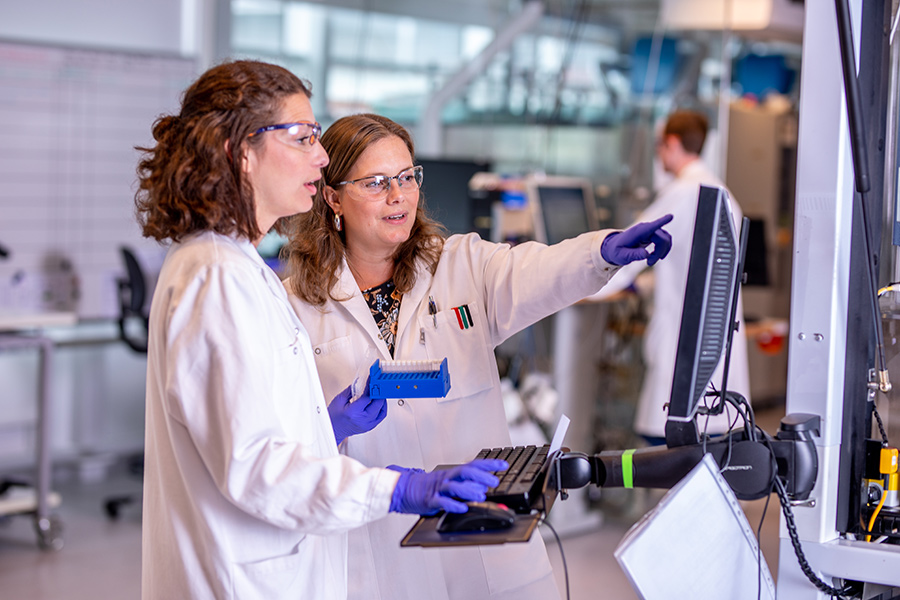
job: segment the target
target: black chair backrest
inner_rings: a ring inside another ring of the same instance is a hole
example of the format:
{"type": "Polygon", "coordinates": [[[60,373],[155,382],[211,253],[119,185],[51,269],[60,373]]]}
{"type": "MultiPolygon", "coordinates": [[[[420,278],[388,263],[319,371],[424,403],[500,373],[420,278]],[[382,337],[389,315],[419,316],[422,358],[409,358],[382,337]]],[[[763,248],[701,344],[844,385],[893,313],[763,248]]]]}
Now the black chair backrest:
{"type": "Polygon", "coordinates": [[[132,251],[126,247],[121,247],[120,249],[126,268],[127,277],[118,281],[118,288],[120,311],[118,321],[120,337],[131,349],[137,352],[147,352],[147,337],[137,338],[129,332],[126,323],[130,320],[138,320],[142,322],[144,333],[148,328],[148,316],[144,309],[146,297],[146,281],[141,267],[132,251]]]}
{"type": "Polygon", "coordinates": [[[128,286],[129,290],[127,307],[129,311],[139,314],[143,314],[143,308],[146,298],[146,284],[143,272],[135,256],[131,250],[123,246],[120,250],[126,267],[128,278],[128,286]]]}

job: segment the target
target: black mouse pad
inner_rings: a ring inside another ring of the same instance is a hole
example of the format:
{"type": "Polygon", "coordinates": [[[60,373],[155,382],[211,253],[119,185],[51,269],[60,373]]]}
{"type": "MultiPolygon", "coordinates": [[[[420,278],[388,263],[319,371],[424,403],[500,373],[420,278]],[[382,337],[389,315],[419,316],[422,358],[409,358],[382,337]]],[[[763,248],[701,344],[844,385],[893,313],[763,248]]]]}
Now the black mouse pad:
{"type": "Polygon", "coordinates": [[[424,547],[462,546],[498,544],[525,542],[529,540],[537,525],[541,514],[516,515],[513,525],[507,529],[484,531],[441,533],[437,531],[437,526],[440,519],[440,514],[429,517],[421,517],[406,535],[400,543],[401,547],[419,546],[424,547]]]}

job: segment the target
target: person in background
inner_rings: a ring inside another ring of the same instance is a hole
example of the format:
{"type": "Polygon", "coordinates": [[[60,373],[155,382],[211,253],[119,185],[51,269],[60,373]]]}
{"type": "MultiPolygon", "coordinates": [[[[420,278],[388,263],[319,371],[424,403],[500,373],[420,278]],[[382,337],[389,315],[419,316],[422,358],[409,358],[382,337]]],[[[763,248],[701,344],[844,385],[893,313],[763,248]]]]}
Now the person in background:
{"type": "Polygon", "coordinates": [[[347,530],[385,516],[390,511],[417,513],[467,510],[461,500],[479,500],[496,479],[490,472],[504,461],[479,462],[432,474],[403,469],[371,468],[338,453],[337,444],[347,435],[375,426],[387,407],[363,395],[349,405],[350,390],[341,390],[330,404],[339,410],[329,415],[313,361],[309,337],[291,308],[279,278],[264,263],[254,247],[279,218],[310,210],[327,156],[321,144],[306,85],[284,68],[260,62],[238,60],[211,68],[185,91],[180,114],[160,117],[153,126],[154,146],[145,149],[138,167],[137,216],[145,236],[170,243],[151,305],[146,402],[146,438],[142,548],[142,593],[144,600],[199,599],[345,599],[347,584],[347,530]]]}
{"type": "MultiPolygon", "coordinates": [[[[643,345],[646,371],[640,393],[634,425],[635,431],[653,445],[665,444],[666,405],[669,401],[691,248],[691,241],[701,185],[725,188],[724,184],[700,158],[708,130],[708,121],[705,115],[697,111],[679,110],[669,115],[656,144],[656,154],[664,170],[675,177],[660,190],[652,203],[638,215],[637,221],[653,219],[665,214],[674,215],[668,227],[673,237],[672,251],[667,259],[653,267],[652,313],[644,336],[643,345]]],[[[738,392],[750,401],[748,356],[745,329],[742,325],[734,334],[728,381],[729,391],[738,392]]],[[[613,294],[632,285],[646,266],[633,264],[622,268],[595,298],[613,294]]],[[[698,417],[698,427],[710,433],[721,433],[728,430],[734,412],[713,417],[698,417]]],[[[739,232],[743,215],[739,205],[729,194],[729,203],[735,222],[735,231],[739,232]]],[[[723,361],[721,361],[710,381],[717,385],[722,382],[723,361]]],[[[739,299],[736,316],[739,321],[743,321],[743,309],[739,299]]]]}
{"type": "MultiPolygon", "coordinates": [[[[333,160],[324,170],[324,184],[310,212],[296,218],[288,234],[286,286],[293,306],[311,336],[316,364],[326,395],[342,388],[376,359],[417,360],[448,360],[451,384],[447,397],[392,400],[387,418],[377,429],[346,439],[341,451],[369,465],[397,462],[424,469],[464,462],[483,448],[510,445],[494,348],[513,334],[596,291],[624,264],[637,260],[653,263],[665,256],[672,241],[662,228],[668,216],[621,232],[596,231],[550,246],[532,242],[512,246],[482,241],[477,234],[443,236],[442,227],[428,218],[420,202],[423,168],[415,165],[413,141],[405,128],[379,115],[359,114],[339,119],[324,133],[323,144],[333,160]]],[[[414,523],[415,518],[389,518],[350,532],[351,599],[542,599],[560,597],[541,537],[535,534],[529,543],[451,548],[401,548],[398,542],[414,523]]]]}

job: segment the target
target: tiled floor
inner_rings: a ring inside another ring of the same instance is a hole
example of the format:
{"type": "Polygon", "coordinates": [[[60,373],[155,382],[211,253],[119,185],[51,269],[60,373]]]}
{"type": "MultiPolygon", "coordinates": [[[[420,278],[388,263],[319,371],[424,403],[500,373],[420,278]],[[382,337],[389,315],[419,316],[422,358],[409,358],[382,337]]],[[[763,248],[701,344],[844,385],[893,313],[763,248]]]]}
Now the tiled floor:
{"type": "MultiPolygon", "coordinates": [[[[56,486],[64,498],[58,512],[64,524],[65,547],[60,552],[42,552],[37,546],[30,518],[14,517],[0,520],[0,596],[5,600],[137,600],[140,596],[140,511],[137,506],[126,508],[117,522],[110,521],[103,512],[103,499],[110,495],[140,491],[139,481],[124,475],[99,484],[60,483],[56,486]]],[[[601,524],[591,530],[565,535],[563,543],[572,600],[634,600],[638,598],[613,557],[613,551],[633,521],[659,498],[659,493],[642,490],[607,490],[608,501],[619,507],[639,503],[629,516],[616,516],[621,510],[605,510],[601,524]]],[[[778,503],[775,497],[770,504],[762,529],[762,551],[775,577],[778,555],[778,503]]],[[[549,554],[564,598],[565,580],[560,551],[555,542],[545,533],[549,554]]],[[[758,527],[765,500],[745,503],[745,511],[752,526],[758,527]]],[[[773,432],[780,415],[763,413],[757,416],[767,431],[773,432]]]]}

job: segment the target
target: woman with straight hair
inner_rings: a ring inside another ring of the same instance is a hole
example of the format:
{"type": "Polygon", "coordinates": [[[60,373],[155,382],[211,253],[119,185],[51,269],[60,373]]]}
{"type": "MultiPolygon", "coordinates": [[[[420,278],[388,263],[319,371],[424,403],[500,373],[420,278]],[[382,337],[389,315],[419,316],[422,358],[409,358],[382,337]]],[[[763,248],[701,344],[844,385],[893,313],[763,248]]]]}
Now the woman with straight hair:
{"type": "MultiPolygon", "coordinates": [[[[322,142],[332,159],[324,171],[324,184],[310,211],[293,220],[287,252],[290,278],[284,282],[292,304],[311,337],[317,369],[327,395],[341,389],[375,359],[448,360],[451,384],[447,397],[391,400],[386,419],[375,429],[348,438],[341,446],[342,452],[368,465],[396,463],[424,469],[467,461],[482,448],[510,446],[494,348],[518,331],[600,289],[623,263],[647,259],[650,264],[665,256],[672,241],[661,227],[668,218],[638,225],[624,232],[594,231],[552,246],[531,242],[513,246],[482,241],[476,234],[445,236],[441,227],[426,216],[420,190],[426,172],[415,164],[412,138],[402,126],[379,115],[363,114],[341,118],[324,133],[322,142]]],[[[350,532],[351,599],[417,600],[542,599],[558,598],[558,590],[541,537],[535,534],[528,543],[447,548],[401,548],[398,542],[416,520],[412,518],[393,516],[350,532]]]]}

